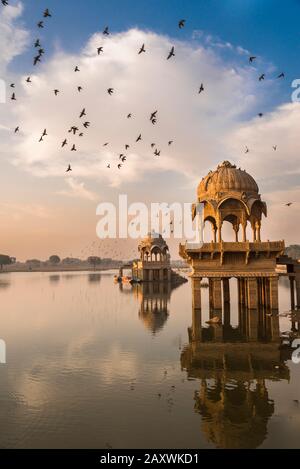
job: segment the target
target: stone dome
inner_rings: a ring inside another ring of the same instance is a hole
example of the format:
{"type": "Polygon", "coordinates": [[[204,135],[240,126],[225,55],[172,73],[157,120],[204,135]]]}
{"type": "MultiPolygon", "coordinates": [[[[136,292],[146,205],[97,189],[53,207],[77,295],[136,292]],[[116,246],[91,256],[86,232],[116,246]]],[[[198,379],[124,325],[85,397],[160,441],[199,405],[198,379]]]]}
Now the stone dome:
{"type": "Polygon", "coordinates": [[[161,234],[159,234],[152,232],[153,233],[148,233],[148,235],[140,242],[139,247],[139,251],[140,251],[146,248],[149,250],[151,250],[155,247],[161,248],[159,249],[162,250],[166,248],[168,251],[168,246],[166,242],[163,238],[161,234]]]}
{"type": "Polygon", "coordinates": [[[225,161],[217,167],[216,171],[211,171],[201,182],[198,188],[198,196],[200,202],[207,199],[221,199],[229,193],[233,193],[244,194],[258,199],[259,193],[259,189],[257,184],[251,175],[227,161],[225,161]]]}

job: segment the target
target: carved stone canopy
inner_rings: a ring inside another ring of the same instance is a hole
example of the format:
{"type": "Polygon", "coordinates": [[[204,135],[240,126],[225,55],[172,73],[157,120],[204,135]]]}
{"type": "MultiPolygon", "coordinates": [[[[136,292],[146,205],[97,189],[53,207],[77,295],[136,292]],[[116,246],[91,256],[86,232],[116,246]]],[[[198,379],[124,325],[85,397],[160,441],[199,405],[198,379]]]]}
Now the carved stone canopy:
{"type": "MultiPolygon", "coordinates": [[[[260,232],[262,215],[267,216],[267,208],[266,203],[262,201],[258,186],[254,178],[245,171],[232,164],[228,161],[224,161],[215,171],[210,171],[206,177],[202,179],[198,187],[198,202],[204,203],[204,220],[211,222],[216,239],[216,233],[219,229],[219,236],[224,220],[231,223],[236,234],[237,234],[241,225],[244,230],[244,240],[246,236],[246,226],[249,221],[254,232],[254,241],[260,241],[260,232]]],[[[218,240],[221,241],[221,235],[218,240]]]]}

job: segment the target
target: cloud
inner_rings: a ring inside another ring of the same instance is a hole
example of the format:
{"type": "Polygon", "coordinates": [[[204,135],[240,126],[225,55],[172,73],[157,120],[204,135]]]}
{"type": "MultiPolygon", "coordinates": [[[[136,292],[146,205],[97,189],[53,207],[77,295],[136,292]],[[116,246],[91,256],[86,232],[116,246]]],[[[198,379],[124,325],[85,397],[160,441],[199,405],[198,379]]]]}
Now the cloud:
{"type": "Polygon", "coordinates": [[[102,35],[95,33],[78,55],[72,55],[60,50],[46,63],[39,67],[32,77],[32,85],[25,84],[22,78],[23,94],[14,105],[14,118],[13,127],[17,123],[22,130],[13,142],[13,163],[38,176],[64,176],[66,164],[71,162],[76,177],[104,181],[113,187],[142,180],[148,175],[171,171],[193,180],[209,167],[232,156],[224,151],[222,144],[225,136],[232,131],[241,120],[258,112],[258,103],[263,100],[263,90],[257,83],[257,72],[245,62],[245,66],[225,62],[210,48],[197,44],[172,40],[168,37],[135,29],[103,39],[102,35]],[[125,153],[125,144],[129,144],[128,159],[121,171],[117,169],[119,153],[125,153]],[[92,126],[87,130],[83,129],[79,114],[86,107],[87,119],[92,126]],[[72,136],[68,131],[72,125],[78,126],[84,133],[84,137],[72,136]],[[158,122],[155,127],[148,118],[154,110],[158,110],[158,122]],[[175,59],[166,61],[168,53],[173,44],[177,50],[175,59]],[[155,143],[161,152],[161,158],[154,157],[150,144],[155,143]],[[48,134],[43,143],[37,142],[45,127],[48,134]],[[144,42],[148,53],[139,56],[137,52],[144,42]],[[104,55],[97,56],[97,48],[104,45],[104,55]],[[198,95],[201,82],[205,84],[205,93],[198,95]],[[109,87],[116,89],[113,97],[106,94],[109,87]],[[68,146],[61,149],[61,143],[64,138],[68,138],[68,146]],[[141,132],[144,140],[138,145],[135,141],[141,132]],[[55,98],[53,88],[61,90],[59,96],[55,98]],[[72,144],[76,144],[77,152],[69,152],[72,144]],[[77,85],[83,86],[82,94],[77,92],[77,85]],[[80,73],[73,72],[76,65],[81,69],[80,73]],[[125,118],[130,112],[133,116],[132,120],[125,118]],[[169,140],[175,140],[172,146],[168,147],[169,140]],[[110,142],[109,147],[102,147],[105,142],[110,142]],[[112,170],[106,169],[109,162],[112,170]]]}
{"type": "Polygon", "coordinates": [[[24,51],[27,45],[30,36],[27,30],[26,30],[16,23],[23,11],[23,7],[21,1],[14,6],[9,5],[1,9],[0,14],[0,69],[0,74],[6,73],[6,69],[8,65],[13,59],[24,51]]]}
{"type": "Polygon", "coordinates": [[[66,182],[69,187],[69,190],[63,190],[58,192],[58,194],[70,197],[86,199],[87,200],[93,201],[97,199],[97,195],[91,191],[86,188],[84,182],[79,182],[75,179],[71,177],[71,178],[67,179],[66,182]]]}

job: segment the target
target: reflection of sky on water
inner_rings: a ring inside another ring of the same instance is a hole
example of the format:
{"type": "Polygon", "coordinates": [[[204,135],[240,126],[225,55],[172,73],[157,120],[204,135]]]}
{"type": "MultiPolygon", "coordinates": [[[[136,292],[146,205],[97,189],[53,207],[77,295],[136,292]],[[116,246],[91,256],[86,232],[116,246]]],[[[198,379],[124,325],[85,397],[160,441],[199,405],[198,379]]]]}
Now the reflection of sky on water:
{"type": "MultiPolygon", "coordinates": [[[[190,284],[184,285],[167,295],[167,319],[161,322],[159,317],[157,332],[153,334],[158,307],[165,305],[159,301],[159,294],[150,292],[145,295],[154,302],[154,311],[146,310],[146,318],[141,313],[141,306],[145,293],[121,292],[110,274],[87,273],[59,274],[59,281],[49,279],[54,274],[40,273],[4,275],[0,277],[1,314],[1,337],[7,342],[8,364],[0,367],[0,417],[3,430],[0,437],[0,447],[103,447],[108,443],[114,447],[132,448],[138,447],[202,448],[225,444],[223,432],[229,424],[219,407],[222,385],[222,369],[209,376],[208,394],[203,393],[202,369],[183,367],[182,357],[189,346],[188,328],[192,325],[192,301],[190,284]],[[220,425],[216,427],[213,419],[221,417],[220,425]],[[213,432],[214,438],[208,438],[207,431],[213,432]]],[[[239,364],[234,372],[228,368],[223,396],[230,402],[229,416],[237,412],[242,422],[248,422],[252,432],[262,424],[261,441],[256,442],[263,447],[299,446],[300,410],[295,400],[299,399],[300,366],[285,362],[283,372],[288,371],[290,382],[269,361],[270,370],[263,366],[259,375],[245,375],[239,364]],[[249,412],[253,415],[257,410],[257,419],[248,417],[249,412]],[[251,403],[248,407],[243,404],[247,399],[251,403]]],[[[280,290],[280,309],[285,311],[289,309],[289,290],[284,285],[280,290]]],[[[203,291],[203,323],[208,320],[208,291],[203,291]]],[[[239,324],[236,303],[232,290],[232,326],[239,324]]],[[[290,330],[289,318],[280,318],[281,331],[290,330]]],[[[234,426],[231,435],[236,444],[240,434],[234,426]]],[[[207,373],[213,373],[208,365],[207,373]]]]}

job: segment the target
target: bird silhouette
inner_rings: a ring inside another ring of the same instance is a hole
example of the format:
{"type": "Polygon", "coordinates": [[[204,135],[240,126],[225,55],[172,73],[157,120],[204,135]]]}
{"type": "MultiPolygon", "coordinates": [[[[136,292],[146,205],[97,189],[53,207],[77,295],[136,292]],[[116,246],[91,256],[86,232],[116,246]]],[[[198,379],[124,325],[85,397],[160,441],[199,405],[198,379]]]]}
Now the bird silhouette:
{"type": "Polygon", "coordinates": [[[39,55],[34,57],[34,62],[33,63],[35,67],[39,61],[40,63],[41,61],[41,56],[39,55]]]}
{"type": "Polygon", "coordinates": [[[41,40],[37,39],[34,45],[35,48],[40,48],[41,46],[40,41],[41,40]]]}
{"type": "Polygon", "coordinates": [[[259,81],[261,81],[265,80],[265,74],[263,74],[259,77],[259,81]]]}
{"type": "Polygon", "coordinates": [[[290,207],[294,204],[290,202],[290,203],[285,204],[287,205],[285,206],[290,207]]]}
{"type": "Polygon", "coordinates": [[[85,116],[86,116],[86,112],[85,107],[81,112],[79,117],[81,118],[85,116]]]}
{"type": "Polygon", "coordinates": [[[187,21],[183,19],[181,20],[180,20],[178,24],[179,28],[179,29],[183,29],[185,26],[186,22],[187,21]]]}
{"type": "Polygon", "coordinates": [[[142,134],[140,134],[136,141],[136,143],[140,142],[142,139],[142,134]]]}
{"type": "Polygon", "coordinates": [[[203,83],[202,83],[199,89],[199,94],[203,93],[205,89],[203,83]]]}
{"type": "Polygon", "coordinates": [[[12,102],[13,101],[16,101],[16,97],[14,92],[11,97],[12,102]]]}
{"type": "Polygon", "coordinates": [[[256,56],[252,56],[249,58],[249,62],[252,63],[256,60],[257,57],[256,56]]]}
{"type": "Polygon", "coordinates": [[[64,148],[67,144],[67,139],[65,139],[62,143],[62,148],[64,148]]]}
{"type": "Polygon", "coordinates": [[[75,144],[74,143],[71,149],[72,153],[74,151],[77,151],[75,144]]]}
{"type": "Polygon", "coordinates": [[[258,115],[261,119],[262,118],[264,114],[263,113],[259,113],[258,115]]]}
{"type": "Polygon", "coordinates": [[[44,18],[52,17],[52,15],[50,13],[48,7],[44,12],[43,17],[44,15],[44,18]]]}
{"type": "Polygon", "coordinates": [[[109,27],[106,27],[103,32],[103,36],[104,35],[108,36],[110,34],[109,29],[109,27]]]}
{"type": "Polygon", "coordinates": [[[72,172],[72,168],[71,165],[68,165],[68,167],[66,171],[68,174],[68,172],[72,172]]]}
{"type": "Polygon", "coordinates": [[[38,28],[44,28],[44,22],[43,21],[39,21],[37,24],[38,28]]]}
{"type": "Polygon", "coordinates": [[[283,72],[279,75],[278,76],[277,78],[280,79],[285,77],[285,75],[283,72]]]}
{"type": "Polygon", "coordinates": [[[77,89],[79,93],[83,90],[82,86],[78,86],[77,89]]]}
{"type": "Polygon", "coordinates": [[[90,127],[90,122],[88,121],[86,122],[84,122],[83,126],[86,128],[90,127]]]}
{"type": "Polygon", "coordinates": [[[14,133],[18,133],[20,129],[19,130],[19,126],[15,128],[14,133]]]}
{"type": "Polygon", "coordinates": [[[169,60],[173,57],[175,57],[175,47],[172,47],[171,51],[170,51],[168,56],[167,59],[168,60],[169,60]]]}
{"type": "Polygon", "coordinates": [[[274,145],[273,148],[274,151],[277,151],[277,147],[278,149],[277,145],[274,145]]]}
{"type": "Polygon", "coordinates": [[[110,96],[113,95],[114,91],[114,89],[113,88],[109,88],[107,91],[110,96]]]}
{"type": "Polygon", "coordinates": [[[98,55],[101,55],[99,54],[103,53],[103,47],[101,46],[102,47],[98,47],[97,50],[98,55]]]}
{"type": "Polygon", "coordinates": [[[138,54],[141,55],[142,53],[146,53],[145,45],[144,43],[140,49],[138,54]]]}
{"type": "Polygon", "coordinates": [[[54,93],[56,97],[58,95],[60,91],[57,89],[56,90],[55,88],[54,93]]]}
{"type": "Polygon", "coordinates": [[[26,80],[27,83],[32,83],[31,78],[32,77],[28,77],[26,80]]]}
{"type": "Polygon", "coordinates": [[[80,70],[78,66],[76,66],[74,71],[76,72],[80,72],[80,70]]]}

